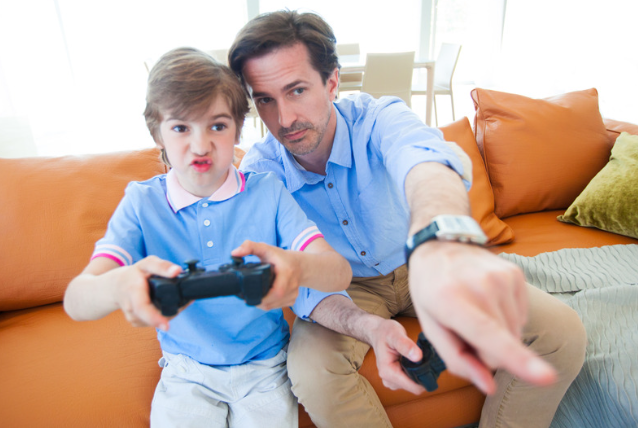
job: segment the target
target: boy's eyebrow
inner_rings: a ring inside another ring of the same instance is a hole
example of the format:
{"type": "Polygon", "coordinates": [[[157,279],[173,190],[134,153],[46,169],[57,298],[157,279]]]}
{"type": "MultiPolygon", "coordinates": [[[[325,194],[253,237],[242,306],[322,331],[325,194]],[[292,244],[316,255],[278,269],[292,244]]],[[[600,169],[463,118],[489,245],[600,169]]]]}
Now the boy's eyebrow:
{"type": "MultiPolygon", "coordinates": [[[[284,86],[283,89],[284,92],[289,90],[305,82],[305,81],[300,79],[295,81],[294,81],[284,86]]],[[[270,96],[267,93],[263,92],[253,92],[252,95],[253,98],[264,97],[270,96]]]]}
{"type": "MultiPolygon", "coordinates": [[[[211,117],[210,119],[216,120],[220,118],[224,118],[233,119],[232,115],[228,113],[221,113],[211,117]]],[[[184,121],[188,120],[181,117],[176,117],[170,116],[165,119],[167,121],[184,121]]]]}

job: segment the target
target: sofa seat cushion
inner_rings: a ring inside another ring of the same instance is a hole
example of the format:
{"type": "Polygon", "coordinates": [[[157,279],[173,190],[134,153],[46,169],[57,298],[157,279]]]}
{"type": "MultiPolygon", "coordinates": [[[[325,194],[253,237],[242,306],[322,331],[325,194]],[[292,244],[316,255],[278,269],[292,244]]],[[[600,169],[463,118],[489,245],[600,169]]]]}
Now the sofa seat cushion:
{"type": "Polygon", "coordinates": [[[2,387],[0,391],[0,411],[3,426],[62,427],[81,426],[148,427],[151,401],[161,370],[157,363],[161,353],[154,328],[133,328],[118,311],[98,321],[80,323],[70,319],[60,303],[23,310],[0,313],[0,366],[2,370],[2,387]]]}
{"type": "MultiPolygon", "coordinates": [[[[151,401],[161,372],[157,362],[161,356],[161,351],[153,328],[133,328],[118,311],[98,321],[78,322],[71,320],[63,310],[62,304],[57,303],[34,308],[0,313],[0,365],[3,369],[0,393],[0,410],[3,426],[93,426],[101,424],[107,426],[148,427],[151,401]]],[[[485,397],[466,381],[444,372],[441,376],[439,390],[415,396],[405,391],[392,391],[384,387],[378,375],[373,351],[366,356],[360,372],[374,385],[395,427],[414,426],[414,422],[425,414],[432,415],[432,420],[424,421],[423,427],[456,426],[477,421],[485,397]]],[[[416,340],[420,328],[416,319],[403,317],[399,320],[406,328],[410,337],[416,340]]],[[[313,426],[308,416],[300,406],[300,427],[313,426]]],[[[287,309],[286,318],[292,321],[294,314],[287,309]]]]}
{"type": "Polygon", "coordinates": [[[580,227],[572,224],[563,223],[557,220],[557,216],[563,214],[564,210],[553,210],[543,212],[524,214],[510,217],[503,220],[514,230],[515,240],[509,244],[492,247],[489,250],[496,254],[503,252],[525,256],[535,256],[544,252],[556,251],[565,248],[584,248],[599,247],[607,245],[626,244],[638,244],[637,239],[611,233],[597,229],[580,227]]]}

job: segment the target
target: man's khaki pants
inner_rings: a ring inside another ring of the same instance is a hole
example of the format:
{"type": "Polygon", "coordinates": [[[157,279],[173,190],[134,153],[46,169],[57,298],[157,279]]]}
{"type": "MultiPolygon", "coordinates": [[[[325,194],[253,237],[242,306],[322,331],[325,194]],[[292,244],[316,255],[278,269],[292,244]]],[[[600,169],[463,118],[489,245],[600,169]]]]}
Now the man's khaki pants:
{"type": "MultiPolygon", "coordinates": [[[[293,391],[318,427],[334,428],[339,427],[390,427],[391,423],[373,388],[358,371],[370,346],[355,339],[339,334],[320,325],[297,320],[294,325],[289,350],[288,369],[293,391]]],[[[523,342],[559,371],[558,381],[550,387],[537,388],[517,379],[503,369],[496,372],[497,392],[487,398],[482,411],[480,427],[522,427],[527,428],[548,427],[562,398],[583,365],[586,345],[586,334],[582,323],[575,311],[552,296],[528,284],[529,320],[523,332],[523,342]]],[[[416,316],[409,294],[407,269],[403,266],[388,275],[368,278],[355,278],[347,291],[357,305],[368,312],[388,319],[395,316],[416,316]]]]}

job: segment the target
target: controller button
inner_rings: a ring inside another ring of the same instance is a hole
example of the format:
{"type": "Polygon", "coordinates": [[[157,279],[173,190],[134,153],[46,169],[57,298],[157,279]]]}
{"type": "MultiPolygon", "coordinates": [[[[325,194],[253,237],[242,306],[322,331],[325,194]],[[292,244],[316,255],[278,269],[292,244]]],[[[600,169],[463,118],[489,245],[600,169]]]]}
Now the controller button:
{"type": "Polygon", "coordinates": [[[208,241],[206,245],[210,248],[213,247],[214,244],[213,241],[208,241]]]}

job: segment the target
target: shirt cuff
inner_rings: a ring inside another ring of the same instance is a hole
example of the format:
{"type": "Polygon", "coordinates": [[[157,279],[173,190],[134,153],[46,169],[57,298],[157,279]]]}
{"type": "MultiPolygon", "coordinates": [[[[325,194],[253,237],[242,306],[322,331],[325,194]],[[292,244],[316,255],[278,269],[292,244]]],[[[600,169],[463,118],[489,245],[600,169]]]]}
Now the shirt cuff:
{"type": "Polygon", "coordinates": [[[299,294],[294,305],[292,307],[293,312],[302,320],[314,322],[310,319],[310,315],[317,305],[325,298],[332,295],[341,295],[350,299],[350,297],[345,291],[337,292],[323,292],[305,287],[299,287],[299,294]]]}

